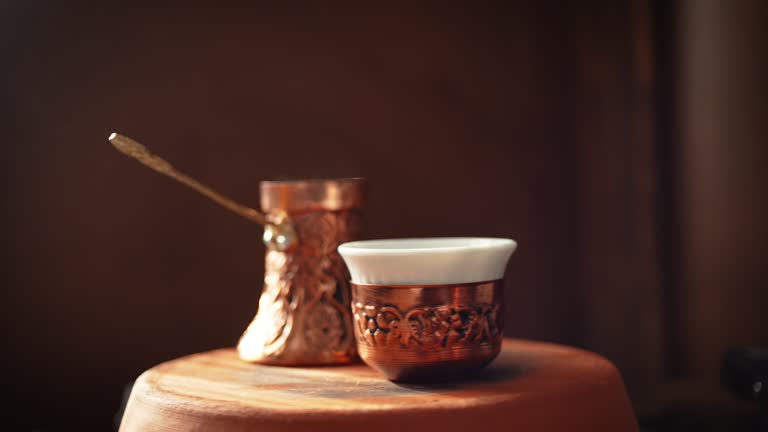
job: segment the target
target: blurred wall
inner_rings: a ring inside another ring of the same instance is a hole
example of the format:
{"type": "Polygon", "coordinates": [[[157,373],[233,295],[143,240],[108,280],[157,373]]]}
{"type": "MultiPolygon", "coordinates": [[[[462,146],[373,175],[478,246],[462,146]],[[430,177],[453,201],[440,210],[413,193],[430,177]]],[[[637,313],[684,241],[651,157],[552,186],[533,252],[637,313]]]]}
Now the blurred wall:
{"type": "Polygon", "coordinates": [[[263,269],[260,229],[115,152],[105,140],[113,130],[135,137],[185,171],[246,203],[258,204],[258,181],[287,175],[306,177],[362,175],[370,180],[367,237],[466,235],[504,236],[516,238],[521,246],[509,269],[508,335],[577,343],[575,269],[574,170],[567,85],[572,68],[564,46],[566,17],[527,2],[508,9],[475,7],[471,10],[370,9],[308,7],[297,10],[279,5],[209,7],[186,3],[170,7],[141,7],[131,3],[94,5],[20,1],[9,8],[2,31],[14,39],[8,57],[9,126],[4,135],[10,191],[7,197],[9,281],[4,284],[7,358],[16,371],[10,379],[15,401],[32,412],[20,422],[28,427],[107,425],[120,402],[122,387],[151,365],[183,354],[234,344],[255,312],[263,269]]]}
{"type": "Polygon", "coordinates": [[[680,66],[678,72],[680,167],[680,291],[681,305],[680,324],[682,340],[680,354],[686,365],[685,376],[701,379],[717,373],[722,353],[730,347],[761,343],[768,344],[768,321],[764,318],[768,307],[768,249],[765,242],[768,237],[768,169],[768,52],[765,45],[768,40],[768,4],[759,1],[725,2],[706,0],[682,2],[680,16],[680,66]]]}
{"type": "Polygon", "coordinates": [[[655,384],[667,375],[668,346],[680,345],[668,330],[677,328],[677,285],[666,284],[658,253],[679,240],[658,236],[659,194],[658,161],[664,154],[655,144],[653,28],[646,1],[579,4],[524,1],[453,9],[316,7],[291,8],[275,3],[255,6],[179,4],[146,7],[131,1],[94,5],[46,1],[5,3],[0,18],[4,66],[2,123],[5,238],[2,316],[9,389],[18,424],[27,429],[107,429],[120,402],[122,388],[148,367],[183,354],[234,344],[255,312],[264,268],[260,229],[115,152],[105,139],[114,130],[132,136],[192,175],[243,202],[258,203],[258,180],[287,176],[310,177],[365,176],[370,182],[366,237],[477,235],[513,237],[521,244],[507,271],[506,335],[580,345],[604,354],[619,365],[635,401],[651,398],[655,384]]]}

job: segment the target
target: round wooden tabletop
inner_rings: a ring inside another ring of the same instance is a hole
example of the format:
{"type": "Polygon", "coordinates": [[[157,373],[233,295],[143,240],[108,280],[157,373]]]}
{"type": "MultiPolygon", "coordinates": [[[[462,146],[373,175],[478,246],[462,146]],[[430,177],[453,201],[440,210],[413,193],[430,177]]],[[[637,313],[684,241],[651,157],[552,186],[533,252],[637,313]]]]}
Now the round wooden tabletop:
{"type": "Polygon", "coordinates": [[[336,431],[376,432],[437,431],[507,430],[522,431],[637,431],[637,424],[620,376],[612,364],[598,355],[574,348],[545,343],[507,339],[499,356],[490,366],[472,377],[431,385],[392,383],[363,364],[329,367],[286,367],[252,364],[241,361],[234,349],[222,349],[188,356],[158,365],[140,376],[131,393],[120,428],[122,432],[144,431],[336,431]]]}

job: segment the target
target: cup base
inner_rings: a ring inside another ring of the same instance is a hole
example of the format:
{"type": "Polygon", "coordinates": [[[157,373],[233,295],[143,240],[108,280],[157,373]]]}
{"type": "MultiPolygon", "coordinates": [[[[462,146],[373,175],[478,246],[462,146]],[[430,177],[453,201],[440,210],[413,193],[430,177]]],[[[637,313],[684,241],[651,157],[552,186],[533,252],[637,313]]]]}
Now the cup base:
{"type": "Polygon", "coordinates": [[[379,351],[374,352],[367,350],[361,350],[360,355],[364,362],[381,373],[390,381],[409,383],[435,383],[453,381],[466,377],[484,368],[496,358],[500,351],[500,345],[495,347],[487,347],[487,349],[474,349],[455,353],[455,358],[447,360],[431,360],[427,359],[420,361],[409,358],[403,358],[395,353],[390,353],[379,351]]]}

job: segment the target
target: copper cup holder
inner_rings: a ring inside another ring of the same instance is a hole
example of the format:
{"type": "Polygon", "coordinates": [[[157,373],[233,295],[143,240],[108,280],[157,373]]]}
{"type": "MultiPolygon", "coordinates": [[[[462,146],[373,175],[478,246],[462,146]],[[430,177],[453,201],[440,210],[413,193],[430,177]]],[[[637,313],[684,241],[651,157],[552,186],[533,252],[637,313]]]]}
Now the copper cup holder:
{"type": "Polygon", "coordinates": [[[503,280],[486,282],[442,285],[404,285],[396,286],[352,284],[352,301],[353,323],[359,355],[366,363],[394,381],[448,380],[465,373],[484,367],[497,356],[501,348],[503,321],[503,280]]]}

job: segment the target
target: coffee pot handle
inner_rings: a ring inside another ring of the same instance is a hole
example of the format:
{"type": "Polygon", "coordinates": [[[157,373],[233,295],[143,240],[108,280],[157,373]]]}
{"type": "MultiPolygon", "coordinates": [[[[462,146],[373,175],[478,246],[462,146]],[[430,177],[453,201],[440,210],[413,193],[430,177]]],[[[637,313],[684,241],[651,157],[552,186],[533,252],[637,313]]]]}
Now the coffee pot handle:
{"type": "Polygon", "coordinates": [[[263,239],[266,245],[281,251],[285,251],[295,247],[298,241],[294,227],[287,215],[282,215],[275,220],[250,207],[241,204],[214,190],[175,168],[167,161],[150,152],[148,148],[136,141],[124,135],[113,133],[108,138],[110,143],[119,151],[135,159],[144,165],[189,187],[229,210],[249,220],[265,227],[263,239]]]}

